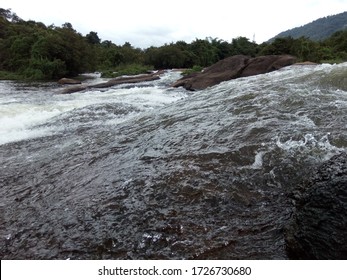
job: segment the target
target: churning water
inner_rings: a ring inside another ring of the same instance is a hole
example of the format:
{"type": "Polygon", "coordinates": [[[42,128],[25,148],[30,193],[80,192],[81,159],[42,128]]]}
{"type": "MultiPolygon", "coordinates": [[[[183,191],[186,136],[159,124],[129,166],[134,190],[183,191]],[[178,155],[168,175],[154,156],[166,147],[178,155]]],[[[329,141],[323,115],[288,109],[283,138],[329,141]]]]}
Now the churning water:
{"type": "Polygon", "coordinates": [[[229,81],[199,92],[188,92],[181,88],[173,89],[168,86],[180,76],[175,72],[167,72],[160,80],[131,86],[118,86],[101,91],[90,91],[68,95],[58,94],[61,89],[52,84],[29,84],[0,81],[0,254],[2,259],[108,259],[287,259],[283,230],[292,212],[290,194],[296,186],[307,178],[315,167],[340,152],[347,150],[347,63],[337,65],[293,66],[272,73],[229,81]]]}

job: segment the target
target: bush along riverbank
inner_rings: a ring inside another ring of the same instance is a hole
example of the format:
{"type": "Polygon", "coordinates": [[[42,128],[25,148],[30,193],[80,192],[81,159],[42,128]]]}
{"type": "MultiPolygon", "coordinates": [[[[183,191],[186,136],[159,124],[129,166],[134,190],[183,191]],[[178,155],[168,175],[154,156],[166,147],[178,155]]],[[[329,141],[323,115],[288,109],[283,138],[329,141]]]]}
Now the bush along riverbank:
{"type": "Polygon", "coordinates": [[[96,31],[91,31],[85,36],[74,29],[71,23],[65,23],[59,27],[53,25],[47,26],[42,23],[31,20],[27,21],[23,20],[11,11],[0,8],[0,79],[47,80],[57,80],[63,77],[74,77],[81,73],[98,71],[103,73],[104,77],[113,78],[120,75],[135,75],[154,69],[171,69],[176,68],[195,69],[202,69],[230,56],[243,55],[254,57],[268,55],[291,55],[297,57],[298,61],[327,62],[340,62],[347,61],[347,30],[339,31],[323,41],[316,42],[304,37],[296,39],[290,37],[276,38],[273,42],[257,44],[244,37],[236,37],[229,42],[216,38],[196,39],[190,43],[179,41],[158,47],[150,47],[146,49],[137,48],[126,42],[122,45],[118,45],[108,40],[101,41],[96,31]]]}

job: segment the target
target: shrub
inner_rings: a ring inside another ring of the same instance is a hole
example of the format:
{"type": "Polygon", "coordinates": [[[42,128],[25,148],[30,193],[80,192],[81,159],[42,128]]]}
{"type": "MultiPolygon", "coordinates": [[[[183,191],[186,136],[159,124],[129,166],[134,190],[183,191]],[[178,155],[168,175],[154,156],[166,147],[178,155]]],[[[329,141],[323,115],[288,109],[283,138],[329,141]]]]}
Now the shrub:
{"type": "Polygon", "coordinates": [[[67,72],[65,64],[62,60],[58,59],[53,59],[55,60],[51,61],[47,59],[31,59],[30,63],[28,68],[23,71],[25,78],[33,80],[50,80],[62,78],[67,72]]]}
{"type": "Polygon", "coordinates": [[[194,65],[196,66],[194,66],[190,69],[188,69],[182,72],[182,75],[188,75],[194,73],[201,72],[204,68],[205,67],[194,65]]]}
{"type": "Polygon", "coordinates": [[[125,75],[137,75],[146,73],[149,71],[153,70],[152,66],[137,64],[125,64],[127,65],[122,65],[113,69],[109,70],[102,71],[102,77],[105,78],[113,78],[125,75]]]}

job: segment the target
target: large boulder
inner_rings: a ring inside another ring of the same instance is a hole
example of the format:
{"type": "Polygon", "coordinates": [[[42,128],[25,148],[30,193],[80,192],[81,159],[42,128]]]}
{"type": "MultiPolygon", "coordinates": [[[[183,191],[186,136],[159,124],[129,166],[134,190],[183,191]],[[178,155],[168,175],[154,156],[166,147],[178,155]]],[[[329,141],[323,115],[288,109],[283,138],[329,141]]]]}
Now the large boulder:
{"type": "Polygon", "coordinates": [[[202,73],[195,73],[184,77],[173,84],[172,87],[179,87],[181,86],[189,90],[201,90],[228,80],[254,75],[267,73],[295,63],[296,59],[295,57],[287,55],[280,55],[262,56],[254,58],[243,55],[238,55],[226,58],[207,68],[202,73]]]}
{"type": "Polygon", "coordinates": [[[296,207],[290,224],[286,230],[286,240],[288,256],[293,259],[347,259],[347,153],[341,153],[328,161],[319,168],[312,178],[300,186],[295,196],[296,202],[296,207]]]}
{"type": "Polygon", "coordinates": [[[241,77],[246,77],[271,72],[279,69],[293,64],[296,62],[296,58],[292,56],[288,55],[270,55],[266,56],[261,56],[254,58],[250,59],[247,65],[243,70],[240,76],[241,77]]]}
{"type": "Polygon", "coordinates": [[[225,81],[239,77],[242,71],[247,65],[250,57],[242,55],[236,55],[238,56],[229,57],[218,62],[207,68],[201,73],[194,73],[190,75],[184,77],[173,84],[173,87],[178,87],[182,86],[189,90],[200,90],[219,83],[225,81]]]}

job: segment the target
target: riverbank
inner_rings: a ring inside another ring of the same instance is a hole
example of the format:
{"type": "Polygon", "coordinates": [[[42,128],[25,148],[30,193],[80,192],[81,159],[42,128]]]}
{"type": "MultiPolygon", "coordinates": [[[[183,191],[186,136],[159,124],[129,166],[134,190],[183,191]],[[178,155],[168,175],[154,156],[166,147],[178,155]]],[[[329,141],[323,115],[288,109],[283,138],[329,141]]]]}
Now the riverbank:
{"type": "Polygon", "coordinates": [[[0,71],[0,80],[7,80],[22,81],[26,79],[21,75],[17,73],[6,71],[0,71]]]}

